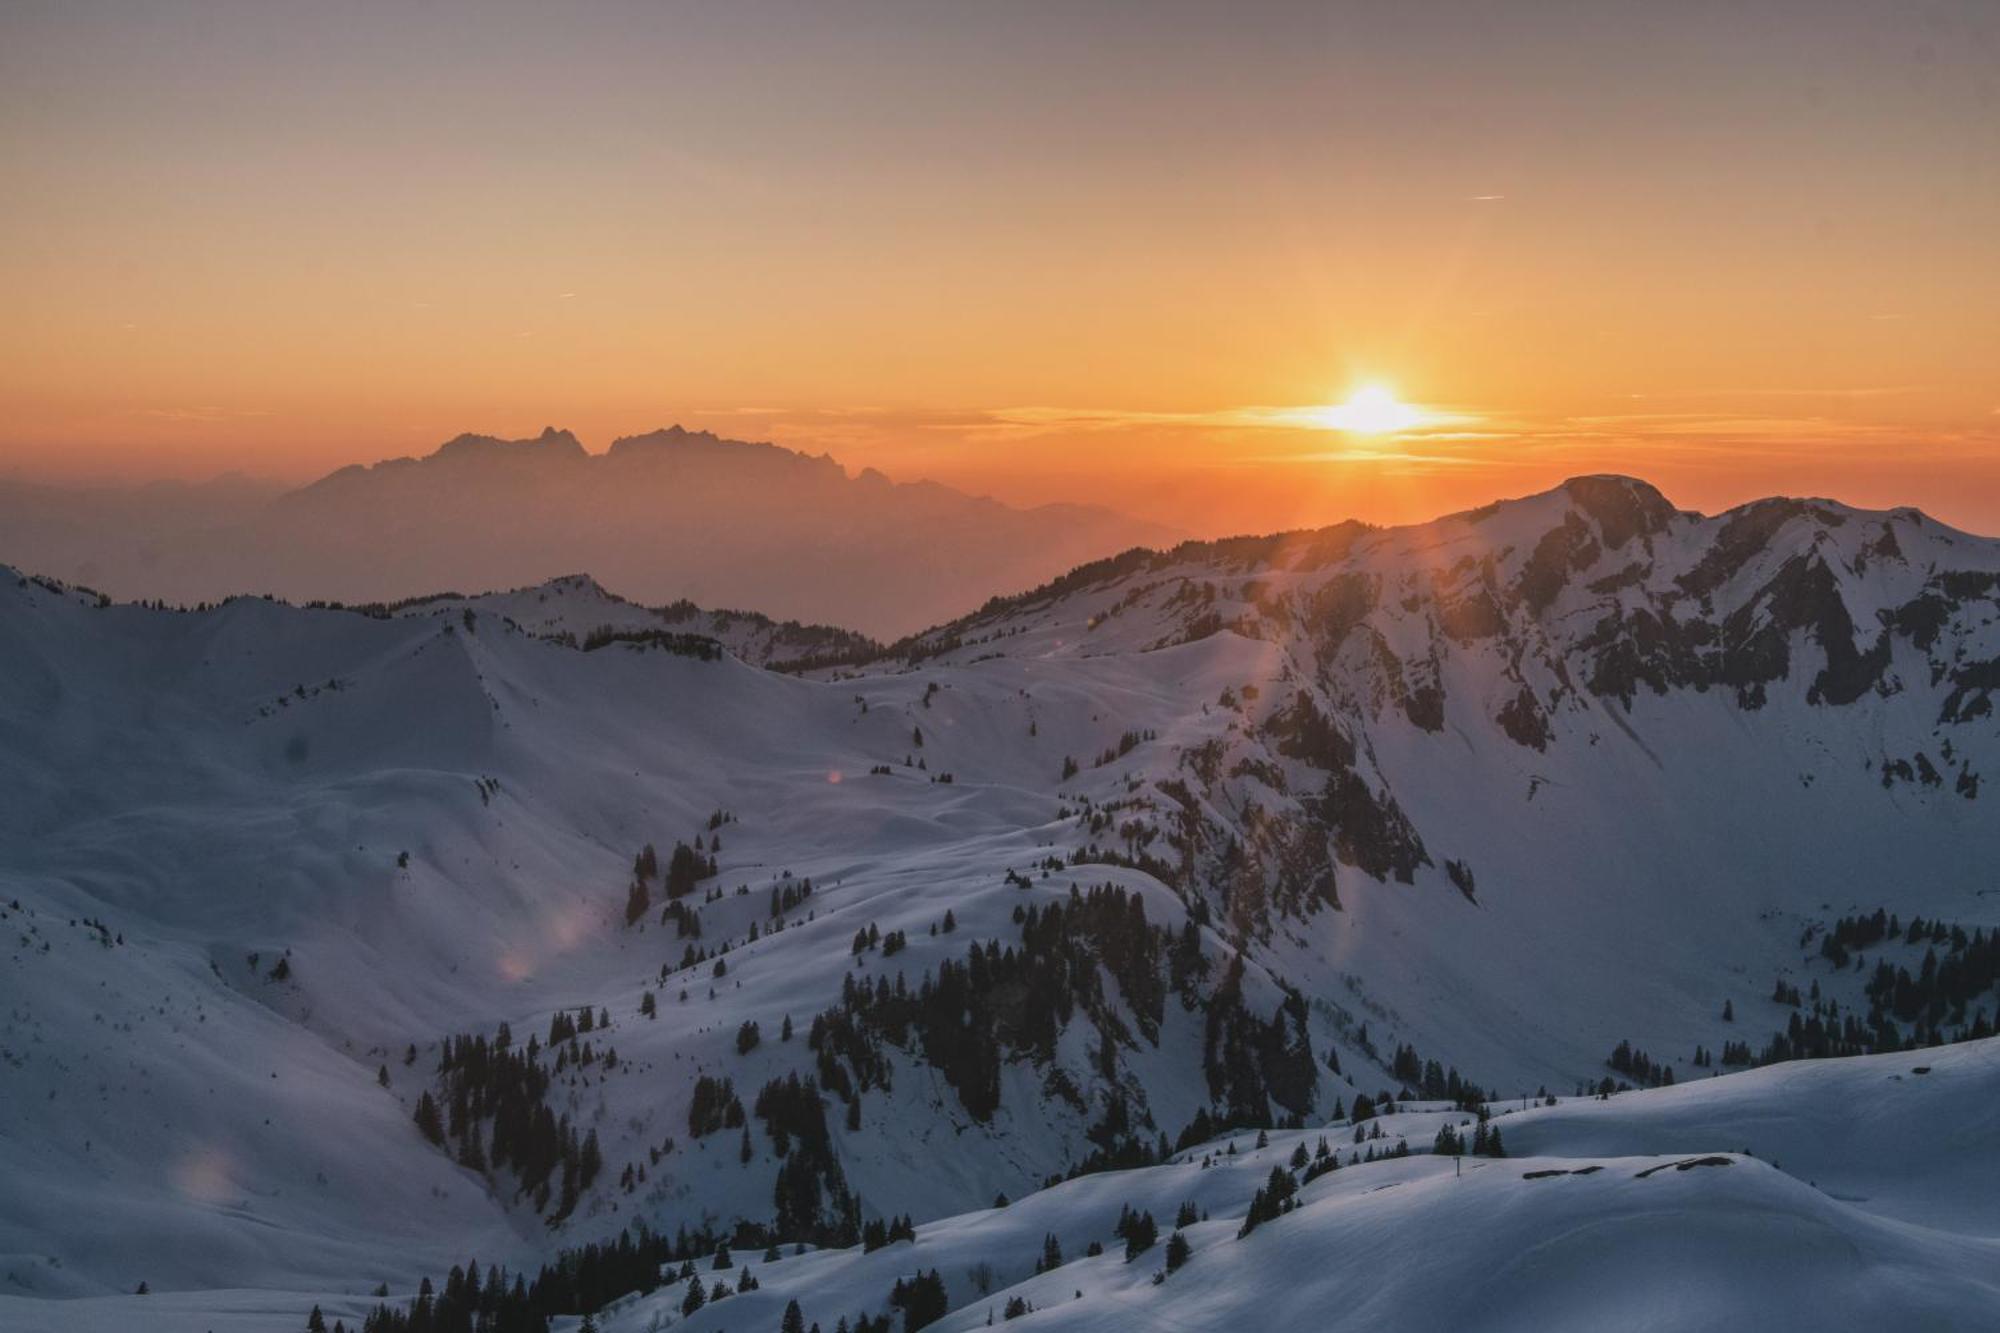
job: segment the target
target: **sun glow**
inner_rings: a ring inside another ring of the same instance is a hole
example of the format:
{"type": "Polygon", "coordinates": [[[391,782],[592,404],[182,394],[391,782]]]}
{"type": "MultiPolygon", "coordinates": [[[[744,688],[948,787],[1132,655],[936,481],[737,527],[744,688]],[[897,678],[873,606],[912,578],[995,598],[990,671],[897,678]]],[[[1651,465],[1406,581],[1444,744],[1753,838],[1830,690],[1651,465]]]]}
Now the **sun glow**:
{"type": "Polygon", "coordinates": [[[1377,382],[1358,386],[1344,403],[1319,409],[1314,416],[1321,428],[1371,435],[1392,433],[1413,428],[1425,422],[1426,414],[1416,407],[1400,401],[1389,386],[1377,382]]]}

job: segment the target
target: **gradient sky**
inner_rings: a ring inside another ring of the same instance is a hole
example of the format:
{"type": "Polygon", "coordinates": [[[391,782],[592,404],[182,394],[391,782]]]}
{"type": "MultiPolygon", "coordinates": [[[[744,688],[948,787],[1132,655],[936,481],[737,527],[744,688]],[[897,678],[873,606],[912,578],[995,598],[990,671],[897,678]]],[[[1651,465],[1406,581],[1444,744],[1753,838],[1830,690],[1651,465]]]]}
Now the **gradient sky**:
{"type": "Polygon", "coordinates": [[[1633,471],[1705,509],[1777,490],[1922,506],[1958,524],[2000,533],[2000,3],[1070,4],[41,4],[10,0],[0,19],[0,475],[131,480],[235,471],[299,480],[346,462],[421,451],[464,429],[515,435],[564,424],[591,446],[675,420],[1022,500],[1091,499],[1207,532],[1425,515],[1591,470],[1633,471]],[[1447,419],[1392,438],[1302,427],[1299,412],[1377,379],[1447,419]]]}

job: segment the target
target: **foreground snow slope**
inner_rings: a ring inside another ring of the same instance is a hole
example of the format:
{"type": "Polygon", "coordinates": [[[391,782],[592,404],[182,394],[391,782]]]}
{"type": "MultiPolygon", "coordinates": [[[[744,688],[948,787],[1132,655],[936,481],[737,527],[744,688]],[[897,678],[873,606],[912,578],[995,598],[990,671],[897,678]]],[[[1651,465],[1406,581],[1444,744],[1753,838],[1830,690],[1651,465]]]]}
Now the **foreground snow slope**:
{"type": "MultiPolygon", "coordinates": [[[[1989,1328],[2000,1299],[2000,1169],[1988,1148],[2000,1133],[2000,1039],[1927,1052],[1792,1064],[1665,1089],[1496,1112],[1512,1157],[1445,1159],[1424,1152],[1439,1126],[1468,1122],[1466,1113],[1415,1105],[1379,1119],[1385,1150],[1407,1136],[1415,1155],[1348,1165],[1355,1148],[1346,1123],[1271,1134],[1263,1149],[1249,1133],[1199,1146],[1158,1167],[1084,1177],[996,1207],[919,1226],[916,1239],[877,1250],[817,1251],[769,1262],[741,1253],[761,1285],[682,1317],[683,1282],[619,1302],[598,1317],[605,1333],[776,1329],[789,1300],[824,1329],[861,1313],[886,1314],[893,1284],[935,1269],[950,1293],[943,1330],[982,1328],[1017,1300],[1033,1307],[1022,1329],[1360,1329],[1382,1327],[1578,1330],[1989,1328]],[[1310,1153],[1322,1138],[1339,1148],[1342,1166],[1301,1186],[1297,1208],[1239,1237],[1249,1197],[1303,1143],[1310,1153]],[[1112,1229],[1127,1206],[1160,1220],[1162,1242],[1129,1263],[1112,1229]],[[1204,1219],[1184,1228],[1193,1257],[1156,1285],[1174,1215],[1186,1204],[1204,1219]],[[1051,1272],[1033,1271],[1051,1234],[1067,1262],[1051,1272]]],[[[0,1298],[0,1322],[25,1332],[127,1328],[250,1330],[292,1326],[311,1304],[352,1322],[370,1302],[336,1294],[216,1292],[51,1303],[0,1298]]],[[[700,1264],[702,1283],[735,1277],[700,1264]]]]}
{"type": "MultiPolygon", "coordinates": [[[[1166,1166],[1076,1180],[1012,1204],[920,1227],[917,1240],[878,1251],[815,1254],[755,1267],[761,1287],[680,1319],[678,1287],[626,1305],[602,1324],[611,1333],[670,1327],[700,1330],[773,1327],[789,1299],[825,1328],[860,1311],[881,1312],[893,1282],[933,1268],[946,1280],[955,1310],[938,1328],[976,1329],[1018,1297],[1034,1307],[1022,1329],[1358,1329],[1383,1327],[1512,1329],[1989,1328],[2000,1301],[2000,1136],[2000,1041],[1988,1040],[1933,1052],[1793,1064],[1688,1085],[1496,1114],[1512,1158],[1411,1157],[1343,1167],[1303,1185],[1298,1209],[1238,1238],[1249,1195],[1300,1145],[1326,1139],[1352,1153],[1345,1132],[1273,1133],[1263,1150],[1247,1135],[1195,1149],[1166,1166]],[[1186,1230],[1194,1256],[1158,1286],[1164,1243],[1129,1263],[1111,1230],[1122,1206],[1153,1213],[1164,1238],[1184,1201],[1207,1216],[1186,1230]],[[1046,1234],[1056,1235],[1069,1262],[1051,1273],[1032,1273],[1046,1234]],[[982,1262],[995,1271],[985,1295],[973,1279],[982,1262]],[[1081,1257],[1091,1240],[1104,1244],[1103,1257],[1081,1257]]],[[[1443,1122],[1466,1123],[1464,1113],[1416,1111],[1382,1118],[1389,1144],[1405,1132],[1420,1151],[1443,1122]]]]}
{"type": "MultiPolygon", "coordinates": [[[[780,675],[667,634],[581,650],[541,636],[650,623],[585,580],[381,617],[244,600],[196,614],[111,605],[29,579],[0,579],[0,1273],[0,1291],[47,1298],[275,1287],[353,1299],[465,1260],[530,1265],[640,1218],[662,1228],[771,1221],[783,1153],[753,1101],[768,1081],[795,1074],[857,1082],[856,1104],[821,1088],[829,1155],[864,1216],[960,1217],[1003,1191],[1018,1200],[1106,1145],[1147,1152],[1209,1113],[1218,1124],[1324,1123],[1336,1102],[1416,1080],[1393,1059],[1400,1045],[1505,1098],[1596,1082],[1621,1039],[1694,1088],[1632,1104],[1704,1106],[1766,1073],[1709,1082],[1694,1053],[1765,1041],[1806,1014],[1868,1015],[1875,966],[1907,969],[2000,922],[1988,775],[2000,771],[1996,546],[1912,516],[1781,501],[1710,519],[1676,512],[1636,482],[1590,478],[1556,492],[1406,530],[1342,529],[1121,559],[819,679],[780,675]],[[539,1037],[586,1008],[609,1022],[567,1042],[544,1105],[599,1141],[604,1168],[567,1210],[423,1140],[411,1116],[423,1094],[441,1095],[441,1037],[539,1037]],[[1028,951],[1025,920],[1110,883],[1129,905],[1064,928],[1074,1005],[1038,1035],[1015,981],[975,988],[981,1019],[932,1043],[888,1023],[868,1035],[881,1077],[807,1043],[848,982],[915,989],[969,958],[1028,951]],[[717,873],[685,900],[701,923],[692,939],[661,916],[663,884],[631,925],[625,911],[635,852],[713,837],[717,873]],[[1834,962],[1820,947],[1834,919],[1877,910],[1928,923],[1834,962]],[[699,1076],[731,1079],[745,1120],[698,1136],[689,1115],[699,1076]],[[992,1037],[970,1077],[952,1046],[992,1037]]],[[[1973,1204],[1857,1135],[1842,1149],[1874,1172],[1851,1180],[1803,1155],[1795,1174],[1874,1205],[1869,1226],[1959,1219],[1973,1204]]],[[[1963,1036],[1994,1013],[1990,988],[1887,1016],[1899,1039],[1963,1036]]],[[[1759,1134],[1712,1143],[1697,1119],[1685,1136],[1606,1140],[1606,1155],[1748,1147],[1795,1167],[1759,1134]]],[[[1621,1099],[1560,1107],[1581,1136],[1621,1099]]]]}

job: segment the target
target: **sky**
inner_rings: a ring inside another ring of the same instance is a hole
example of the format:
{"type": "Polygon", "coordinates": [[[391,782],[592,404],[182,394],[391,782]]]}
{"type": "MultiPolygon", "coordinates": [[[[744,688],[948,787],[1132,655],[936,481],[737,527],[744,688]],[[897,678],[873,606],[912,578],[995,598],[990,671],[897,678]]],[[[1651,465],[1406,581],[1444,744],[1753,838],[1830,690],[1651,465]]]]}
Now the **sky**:
{"type": "Polygon", "coordinates": [[[2000,531],[2000,4],[1972,2],[1000,4],[121,4],[9,0],[0,24],[0,477],[130,482],[234,473],[300,482],[345,463],[422,452],[464,430],[523,436],[555,423],[597,448],[676,421],[1025,502],[1085,499],[1208,534],[1361,518],[1401,522],[1599,470],[1644,475],[1688,507],[1712,508],[1779,491],[1921,507],[1962,527],[2000,531]],[[1367,435],[1322,409],[1374,385],[1421,409],[1409,428],[1367,435]]]}

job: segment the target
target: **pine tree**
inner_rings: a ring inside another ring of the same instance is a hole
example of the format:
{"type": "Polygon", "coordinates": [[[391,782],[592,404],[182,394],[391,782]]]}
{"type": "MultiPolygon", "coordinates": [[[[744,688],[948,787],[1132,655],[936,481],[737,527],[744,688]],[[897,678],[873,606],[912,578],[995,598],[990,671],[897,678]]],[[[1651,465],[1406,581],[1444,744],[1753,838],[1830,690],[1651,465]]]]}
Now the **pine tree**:
{"type": "Polygon", "coordinates": [[[787,1304],[781,1322],[780,1333],[805,1333],[805,1325],[802,1311],[798,1302],[795,1298],[787,1304]]]}
{"type": "Polygon", "coordinates": [[[444,1143],[444,1129],[437,1103],[428,1090],[421,1095],[413,1117],[416,1124],[425,1137],[436,1146],[444,1143]]]}
{"type": "Polygon", "coordinates": [[[1144,1212],[1131,1217],[1125,1230],[1126,1248],[1126,1261],[1130,1262],[1152,1247],[1157,1242],[1157,1225],[1150,1212],[1144,1212]]]}
{"type": "Polygon", "coordinates": [[[1165,1272],[1173,1273],[1186,1264],[1191,1257],[1191,1246],[1181,1231],[1175,1230],[1168,1240],[1165,1252],[1165,1272]]]}

